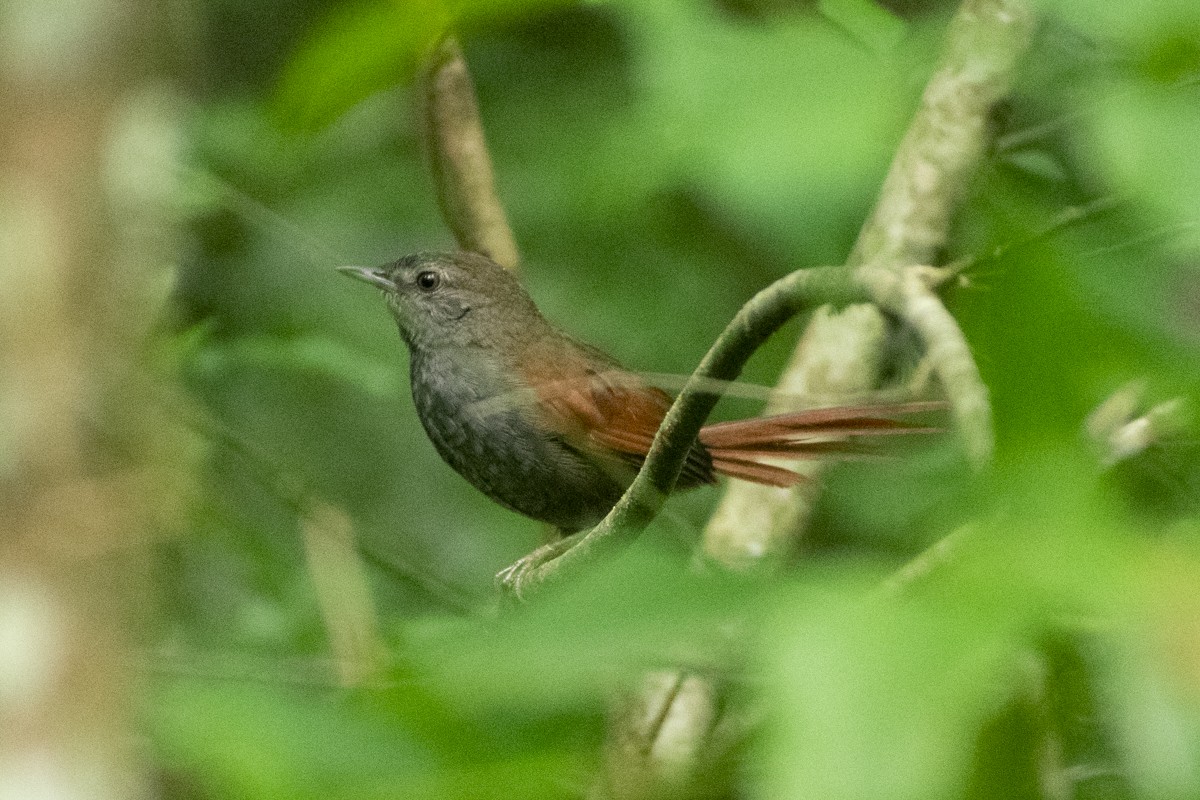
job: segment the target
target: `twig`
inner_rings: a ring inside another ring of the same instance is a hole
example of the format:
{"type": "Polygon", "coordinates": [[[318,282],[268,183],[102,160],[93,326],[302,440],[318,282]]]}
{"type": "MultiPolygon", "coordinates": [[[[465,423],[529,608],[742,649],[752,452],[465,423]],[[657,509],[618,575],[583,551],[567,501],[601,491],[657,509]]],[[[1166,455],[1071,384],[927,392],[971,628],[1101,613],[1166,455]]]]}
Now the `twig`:
{"type": "Polygon", "coordinates": [[[292,686],[333,690],[346,686],[338,677],[335,663],[328,658],[284,658],[279,656],[234,652],[186,651],[173,648],[164,648],[135,654],[129,658],[129,666],[148,676],[163,679],[245,683],[269,686],[292,686]]]}
{"type": "Polygon", "coordinates": [[[1031,41],[1034,17],[1027,0],[964,0],[949,27],[943,58],[923,92],[921,103],[895,155],[875,207],[851,253],[850,264],[901,265],[931,263],[948,236],[950,221],[986,151],[989,116],[992,106],[1008,93],[1019,61],[1031,41]]]}
{"type": "Polygon", "coordinates": [[[384,665],[386,654],[367,577],[355,545],[355,534],[352,521],[344,512],[332,505],[319,503],[300,521],[308,569],[329,637],[339,681],[346,687],[359,686],[378,677],[384,665]]]}
{"type": "Polygon", "coordinates": [[[1040,229],[1027,236],[1001,244],[988,253],[965,260],[955,266],[955,273],[966,274],[989,262],[1000,260],[1015,250],[1051,239],[1058,233],[1118,207],[1120,202],[1114,195],[1104,195],[1084,204],[1071,206],[1065,208],[1040,229]]]}
{"type": "Polygon", "coordinates": [[[473,83],[456,39],[449,35],[435,49],[430,57],[421,87],[421,112],[427,153],[443,218],[462,249],[484,254],[505,267],[515,268],[520,260],[516,243],[496,191],[492,163],[485,141],[473,83]]]}
{"type": "Polygon", "coordinates": [[[940,566],[950,561],[958,552],[964,541],[971,537],[976,529],[968,524],[953,531],[940,539],[906,563],[882,582],[878,588],[879,594],[884,596],[899,595],[910,586],[924,579],[940,566]]]}
{"type": "Polygon", "coordinates": [[[917,332],[925,347],[926,360],[942,384],[969,457],[978,468],[990,461],[993,445],[991,409],[986,386],[983,382],[964,335],[957,322],[931,288],[929,280],[921,267],[910,267],[901,272],[881,271],[876,273],[872,294],[879,306],[898,316],[917,332]]]}

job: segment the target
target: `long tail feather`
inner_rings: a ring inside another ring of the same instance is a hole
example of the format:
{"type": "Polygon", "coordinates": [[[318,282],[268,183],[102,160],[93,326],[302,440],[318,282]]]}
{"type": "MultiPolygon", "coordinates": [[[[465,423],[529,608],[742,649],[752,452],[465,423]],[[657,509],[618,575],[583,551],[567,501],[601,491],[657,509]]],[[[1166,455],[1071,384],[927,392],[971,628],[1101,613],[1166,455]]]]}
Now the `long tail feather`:
{"type": "Polygon", "coordinates": [[[716,456],[726,456],[741,459],[756,459],[763,458],[797,460],[827,459],[850,460],[885,460],[885,456],[865,446],[842,441],[825,441],[777,442],[725,448],[708,448],[716,456]]]}
{"type": "Polygon", "coordinates": [[[940,432],[940,428],[904,422],[891,417],[943,409],[946,405],[936,401],[883,406],[861,406],[824,408],[706,426],[698,438],[713,456],[713,469],[728,476],[776,487],[794,486],[807,479],[797,473],[783,467],[762,463],[757,459],[809,459],[820,458],[859,459],[881,458],[877,454],[845,440],[851,437],[940,432]]]}
{"type": "Polygon", "coordinates": [[[945,408],[944,404],[936,401],[885,406],[858,406],[817,409],[708,425],[700,432],[700,441],[708,448],[738,448],[760,444],[772,444],[786,440],[816,439],[845,437],[938,432],[939,428],[912,424],[889,418],[893,416],[920,413],[945,408]]]}
{"type": "Polygon", "coordinates": [[[803,482],[808,479],[792,470],[751,460],[722,455],[713,457],[713,469],[718,472],[727,476],[765,485],[786,488],[803,482]]]}

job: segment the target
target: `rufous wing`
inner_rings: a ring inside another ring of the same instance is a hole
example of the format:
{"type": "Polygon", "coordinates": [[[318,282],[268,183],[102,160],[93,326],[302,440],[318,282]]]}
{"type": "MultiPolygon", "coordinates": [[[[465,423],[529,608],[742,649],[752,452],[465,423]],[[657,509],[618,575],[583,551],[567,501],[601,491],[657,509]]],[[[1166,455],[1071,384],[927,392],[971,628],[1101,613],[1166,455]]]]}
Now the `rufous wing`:
{"type": "MultiPolygon", "coordinates": [[[[570,353],[551,360],[540,360],[541,373],[526,375],[535,392],[547,426],[575,448],[599,458],[616,456],[634,467],[639,467],[650,449],[658,429],[672,402],[670,395],[641,381],[637,376],[614,365],[597,363],[585,357],[576,359],[570,353]]],[[[689,453],[680,477],[681,487],[714,482],[713,464],[702,446],[695,446],[689,453]]]]}
{"type": "MultiPolygon", "coordinates": [[[[762,458],[788,460],[859,455],[863,452],[846,440],[855,437],[933,431],[937,429],[907,423],[894,418],[944,407],[938,402],[822,408],[705,426],[687,459],[679,482],[682,487],[714,482],[713,472],[770,486],[787,487],[802,482],[806,478],[784,467],[761,462],[762,458]]],[[[673,399],[666,392],[644,383],[634,374],[590,356],[584,349],[533,360],[541,370],[524,374],[535,392],[547,427],[577,449],[599,457],[617,455],[636,467],[643,461],[673,399]]]]}

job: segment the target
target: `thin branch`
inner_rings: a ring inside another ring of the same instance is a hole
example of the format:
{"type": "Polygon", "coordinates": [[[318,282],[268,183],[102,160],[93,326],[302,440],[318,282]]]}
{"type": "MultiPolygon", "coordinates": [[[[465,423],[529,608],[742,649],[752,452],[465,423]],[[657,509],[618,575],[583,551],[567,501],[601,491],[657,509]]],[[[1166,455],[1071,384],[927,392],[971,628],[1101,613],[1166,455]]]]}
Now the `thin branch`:
{"type": "Polygon", "coordinates": [[[921,267],[911,267],[897,274],[891,271],[877,271],[872,277],[884,279],[873,281],[873,296],[878,305],[899,317],[917,332],[925,347],[925,359],[941,382],[969,457],[978,468],[990,461],[993,445],[991,409],[987,390],[961,328],[931,287],[929,277],[921,267]]]}
{"type": "Polygon", "coordinates": [[[363,563],[356,549],[356,538],[352,521],[344,512],[332,505],[319,503],[300,521],[308,569],[328,635],[340,683],[347,687],[358,686],[378,678],[385,663],[386,651],[379,630],[378,618],[363,563]]]}
{"type": "Polygon", "coordinates": [[[422,84],[420,102],[426,147],[440,207],[445,221],[462,249],[483,254],[505,267],[515,268],[520,260],[516,243],[496,191],[492,164],[485,140],[473,83],[456,39],[450,35],[436,47],[429,60],[422,84]]]}
{"type": "Polygon", "coordinates": [[[157,678],[195,680],[209,682],[230,682],[276,686],[291,686],[328,689],[344,688],[345,684],[337,675],[336,663],[326,658],[286,658],[279,656],[236,652],[186,651],[175,648],[164,648],[135,654],[128,659],[130,666],[145,675],[157,678]]]}
{"type": "Polygon", "coordinates": [[[964,542],[974,534],[975,529],[971,524],[957,529],[943,537],[903,565],[895,572],[883,581],[877,589],[880,596],[899,595],[909,587],[923,580],[940,567],[950,561],[956,556],[964,542]]]}
{"type": "Polygon", "coordinates": [[[717,339],[667,413],[639,474],[609,514],[593,529],[536,552],[501,575],[501,585],[521,599],[539,586],[560,580],[625,547],[649,524],[674,486],[688,451],[721,394],[712,391],[709,379],[733,380],[753,353],[777,329],[802,310],[829,302],[842,303],[864,298],[847,270],[829,267],[795,271],[759,292],[740,311],[717,339]]]}
{"type": "Polygon", "coordinates": [[[1071,206],[1065,208],[1040,229],[1027,236],[1001,244],[990,252],[970,258],[956,264],[954,269],[956,273],[968,275],[982,265],[991,262],[998,261],[1016,250],[1049,240],[1061,232],[1119,207],[1119,200],[1114,195],[1104,195],[1084,204],[1071,206]]]}
{"type": "Polygon", "coordinates": [[[918,109],[894,157],[873,212],[861,232],[850,257],[851,265],[874,264],[892,267],[931,263],[947,239],[950,223],[986,151],[990,109],[1009,92],[1018,64],[1032,39],[1034,14],[1026,0],[965,0],[950,23],[942,60],[927,84],[918,109]]]}

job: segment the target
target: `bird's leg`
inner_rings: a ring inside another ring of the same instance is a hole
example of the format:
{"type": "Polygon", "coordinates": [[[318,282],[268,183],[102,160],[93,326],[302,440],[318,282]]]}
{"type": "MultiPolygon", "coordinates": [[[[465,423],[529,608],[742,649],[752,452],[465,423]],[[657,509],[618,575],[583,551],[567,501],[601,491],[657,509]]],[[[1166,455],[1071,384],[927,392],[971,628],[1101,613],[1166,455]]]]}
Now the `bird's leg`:
{"type": "Polygon", "coordinates": [[[523,600],[523,591],[533,572],[543,565],[557,558],[569,550],[582,538],[586,531],[582,531],[565,536],[538,548],[515,562],[498,573],[495,578],[496,587],[517,601],[523,600]]]}

